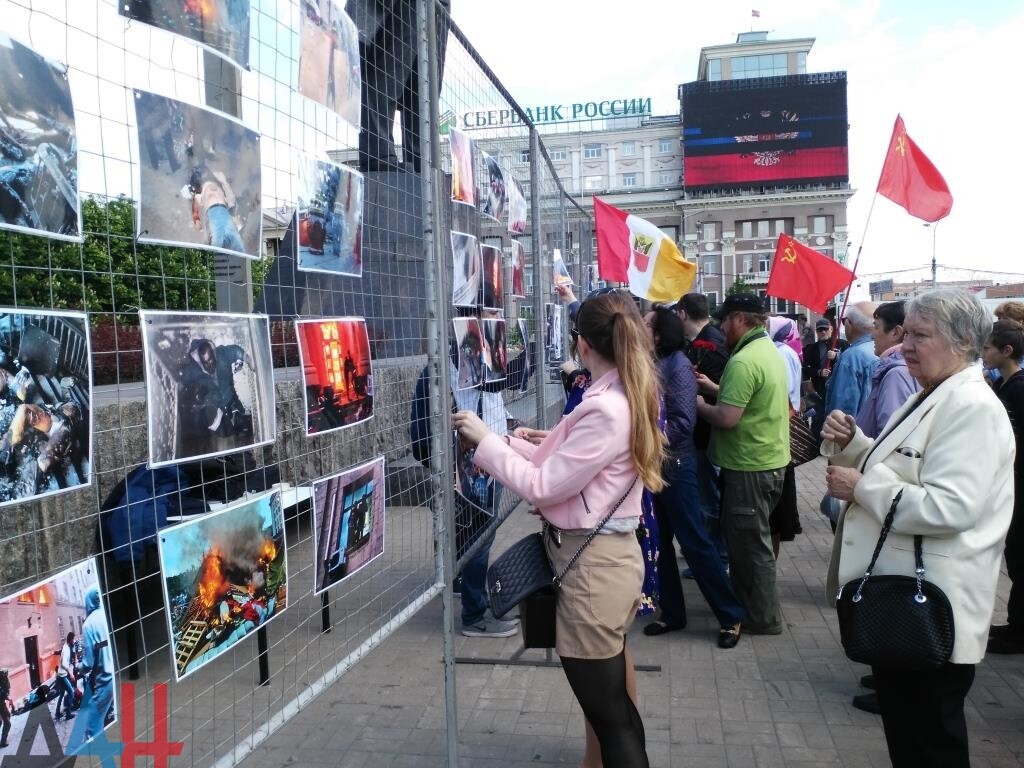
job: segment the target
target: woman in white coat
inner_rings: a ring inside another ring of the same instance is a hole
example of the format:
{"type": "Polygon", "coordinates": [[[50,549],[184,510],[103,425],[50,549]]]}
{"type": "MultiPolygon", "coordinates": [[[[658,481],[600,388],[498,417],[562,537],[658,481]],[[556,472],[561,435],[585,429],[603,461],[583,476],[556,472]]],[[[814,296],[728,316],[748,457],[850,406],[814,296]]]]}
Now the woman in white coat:
{"type": "Polygon", "coordinates": [[[910,766],[970,766],[964,700],[974,680],[975,666],[984,655],[993,608],[1002,550],[1013,507],[1014,439],[1007,415],[975,364],[992,325],[988,314],[974,295],[961,290],[934,290],[909,301],[902,349],[910,373],[923,388],[892,415],[877,440],[868,439],[856,426],[852,415],[833,410],[824,425],[822,452],[833,462],[826,472],[829,493],[847,503],[838,522],[828,580],[829,596],[835,598],[837,587],[864,574],[893,499],[902,492],[891,531],[877,561],[874,574],[914,574],[913,536],[923,535],[925,578],[940,588],[949,599],[954,614],[955,642],[951,661],[937,670],[919,671],[873,667],[889,753],[895,768],[910,766]]]}

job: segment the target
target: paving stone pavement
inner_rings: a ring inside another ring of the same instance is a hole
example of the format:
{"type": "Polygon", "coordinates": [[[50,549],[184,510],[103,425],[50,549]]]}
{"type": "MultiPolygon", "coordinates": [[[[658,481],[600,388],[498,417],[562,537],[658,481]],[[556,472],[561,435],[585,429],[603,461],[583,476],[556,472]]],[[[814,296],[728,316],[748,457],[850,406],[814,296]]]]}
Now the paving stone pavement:
{"type": "MultiPolygon", "coordinates": [[[[744,636],[733,651],[715,647],[717,624],[692,581],[685,584],[690,625],[683,631],[649,639],[635,626],[629,643],[638,664],[660,665],[660,671],[637,674],[652,768],[749,768],[831,766],[878,768],[890,765],[879,718],[852,708],[851,699],[866,668],[848,661],[841,650],[834,611],[826,605],[823,584],[833,534],[816,509],[823,490],[824,461],[819,460],[797,470],[803,534],[783,546],[778,569],[786,628],[781,636],[744,636]]],[[[244,760],[241,768],[318,767],[431,768],[447,766],[443,667],[441,602],[438,598],[244,760]]],[[[583,749],[583,717],[559,668],[459,663],[456,670],[461,766],[480,768],[578,765],[583,749]]],[[[988,656],[980,666],[967,705],[973,768],[1006,768],[1024,765],[1024,656],[988,656]]],[[[511,659],[521,644],[518,637],[502,640],[458,638],[456,652],[459,657],[511,659]]],[[[498,533],[494,554],[537,526],[531,516],[517,511],[498,533]]],[[[995,616],[1002,621],[1009,584],[1003,572],[995,616]]],[[[543,652],[529,651],[524,658],[544,660],[543,652]]]]}

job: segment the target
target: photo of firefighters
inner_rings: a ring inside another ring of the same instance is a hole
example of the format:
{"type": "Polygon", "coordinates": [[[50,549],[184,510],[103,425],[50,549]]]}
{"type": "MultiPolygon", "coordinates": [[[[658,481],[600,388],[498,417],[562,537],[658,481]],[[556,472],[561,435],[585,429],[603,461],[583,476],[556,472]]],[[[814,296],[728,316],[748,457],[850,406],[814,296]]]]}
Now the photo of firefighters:
{"type": "Polygon", "coordinates": [[[500,248],[487,245],[480,245],[482,272],[482,295],[481,304],[485,309],[498,310],[503,309],[503,300],[504,286],[503,273],[504,269],[502,252],[500,248]]]}
{"type": "Polygon", "coordinates": [[[85,315],[80,313],[47,312],[0,309],[0,506],[86,487],[91,483],[91,357],[85,315]]]}
{"type": "Polygon", "coordinates": [[[383,554],[385,522],[385,460],[382,456],[369,462],[315,482],[313,486],[313,524],[316,556],[314,594],[318,594],[355,573],[383,554]]]}
{"type": "Polygon", "coordinates": [[[0,149],[0,227],[65,240],[82,241],[80,200],[78,190],[78,163],[75,115],[65,66],[47,59],[0,32],[0,149]]]}
{"type": "Polygon", "coordinates": [[[360,123],[361,76],[357,28],[344,9],[344,3],[338,4],[331,0],[301,0],[300,45],[298,71],[298,89],[301,94],[325,106],[336,113],[351,126],[358,128],[360,123]]]}
{"type": "Polygon", "coordinates": [[[133,20],[191,39],[204,47],[243,68],[249,69],[250,4],[250,0],[120,0],[117,4],[121,15],[133,20]]]}
{"type": "Polygon", "coordinates": [[[504,215],[506,203],[506,195],[504,173],[497,159],[486,152],[482,152],[486,174],[487,187],[484,191],[483,202],[481,209],[483,215],[497,222],[501,221],[504,215]]]}
{"type": "Polygon", "coordinates": [[[513,239],[511,242],[511,295],[516,298],[523,298],[526,296],[525,285],[525,257],[523,245],[517,240],[513,239]]]}
{"type": "Polygon", "coordinates": [[[475,317],[462,317],[452,319],[458,351],[457,390],[473,388],[477,386],[483,381],[483,373],[482,368],[483,340],[480,320],[475,317]]]}
{"type": "MultiPolygon", "coordinates": [[[[6,641],[0,644],[0,693],[3,717],[0,735],[0,764],[18,764],[33,743],[55,733],[64,754],[70,754],[99,735],[117,719],[115,667],[108,622],[101,595],[96,558],[73,565],[43,581],[0,599],[0,632],[6,641]]],[[[33,756],[34,764],[43,765],[45,758],[33,756]]]]}
{"type": "Polygon", "coordinates": [[[279,490],[253,498],[247,498],[211,514],[161,531],[158,537],[158,547],[175,676],[178,681],[209,663],[280,614],[287,606],[287,567],[284,519],[279,490]]]}
{"type": "Polygon", "coordinates": [[[362,225],[364,180],[362,174],[352,168],[302,155],[298,160],[297,237],[298,246],[297,269],[305,271],[326,272],[358,277],[362,276],[362,225]]]}
{"type": "Polygon", "coordinates": [[[210,313],[183,313],[156,311],[141,311],[141,318],[146,377],[149,444],[149,466],[155,467],[187,460],[223,454],[271,442],[275,436],[275,401],[268,320],[266,316],[210,313]]]}
{"type": "Polygon", "coordinates": [[[465,306],[474,307],[478,304],[481,276],[481,254],[477,238],[473,235],[452,231],[451,236],[453,267],[452,275],[453,297],[452,301],[455,306],[465,306]]]}
{"type": "Polygon", "coordinates": [[[453,432],[455,465],[454,481],[456,492],[491,517],[494,513],[491,504],[493,480],[490,475],[473,463],[476,446],[467,442],[456,431],[453,432]]]}
{"type": "Polygon", "coordinates": [[[484,382],[504,381],[507,373],[507,349],[505,323],[503,319],[486,318],[481,320],[483,345],[482,351],[484,382]]]}
{"type": "Polygon", "coordinates": [[[472,206],[476,206],[476,195],[474,143],[466,134],[456,129],[451,129],[448,135],[451,154],[452,170],[452,201],[472,206]]]}
{"type": "Polygon", "coordinates": [[[169,98],[142,91],[134,91],[140,156],[138,222],[139,241],[227,252],[250,258],[262,257],[261,165],[259,135],[228,116],[169,98]]]}
{"type": "Polygon", "coordinates": [[[505,173],[507,200],[508,216],[507,231],[514,234],[525,234],[528,214],[528,205],[521,185],[516,178],[506,171],[505,173]]]}
{"type": "Polygon", "coordinates": [[[573,282],[566,265],[562,257],[560,249],[554,248],[552,254],[552,273],[553,285],[555,288],[572,286],[573,282]]]}
{"type": "Polygon", "coordinates": [[[303,371],[306,420],[306,432],[308,436],[332,431],[365,421],[373,415],[373,381],[370,349],[366,323],[363,318],[334,318],[296,321],[296,332],[299,344],[300,362],[303,371]]]}

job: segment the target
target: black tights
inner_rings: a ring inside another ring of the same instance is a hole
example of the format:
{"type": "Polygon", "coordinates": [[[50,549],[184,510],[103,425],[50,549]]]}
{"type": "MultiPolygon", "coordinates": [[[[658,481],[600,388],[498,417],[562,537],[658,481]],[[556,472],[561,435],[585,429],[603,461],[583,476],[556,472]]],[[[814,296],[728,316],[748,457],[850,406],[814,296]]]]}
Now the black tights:
{"type": "Polygon", "coordinates": [[[603,765],[616,768],[648,768],[649,764],[645,749],[645,737],[642,718],[627,693],[624,651],[609,659],[583,659],[562,657],[561,662],[571,688],[599,740],[603,765]]]}

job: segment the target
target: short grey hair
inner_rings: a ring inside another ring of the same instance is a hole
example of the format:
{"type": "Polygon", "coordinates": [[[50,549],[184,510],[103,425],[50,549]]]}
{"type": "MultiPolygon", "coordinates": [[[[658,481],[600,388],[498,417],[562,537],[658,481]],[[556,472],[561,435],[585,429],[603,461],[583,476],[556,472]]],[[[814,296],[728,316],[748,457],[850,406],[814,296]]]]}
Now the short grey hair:
{"type": "Polygon", "coordinates": [[[981,349],[992,330],[991,316],[974,294],[962,289],[934,289],[909,300],[906,305],[906,316],[919,315],[926,317],[935,323],[938,331],[948,342],[953,350],[963,355],[967,362],[974,362],[980,357],[981,349]]]}
{"type": "Polygon", "coordinates": [[[843,319],[850,323],[856,330],[862,333],[867,333],[873,330],[873,318],[868,316],[860,309],[856,306],[851,305],[847,307],[843,319]]]}

